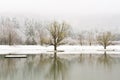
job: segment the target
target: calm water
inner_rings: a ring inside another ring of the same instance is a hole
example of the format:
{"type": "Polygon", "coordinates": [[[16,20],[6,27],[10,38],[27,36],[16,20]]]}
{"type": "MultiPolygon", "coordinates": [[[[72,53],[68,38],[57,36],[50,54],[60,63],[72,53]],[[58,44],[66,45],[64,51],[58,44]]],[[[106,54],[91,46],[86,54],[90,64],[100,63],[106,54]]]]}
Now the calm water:
{"type": "Polygon", "coordinates": [[[0,80],[120,80],[120,55],[83,55],[84,54],[76,55],[72,55],[74,54],[68,55],[58,55],[57,59],[53,58],[53,55],[45,55],[41,54],[43,55],[28,55],[28,57],[26,58],[3,58],[5,57],[1,55],[0,58],[0,80]]]}

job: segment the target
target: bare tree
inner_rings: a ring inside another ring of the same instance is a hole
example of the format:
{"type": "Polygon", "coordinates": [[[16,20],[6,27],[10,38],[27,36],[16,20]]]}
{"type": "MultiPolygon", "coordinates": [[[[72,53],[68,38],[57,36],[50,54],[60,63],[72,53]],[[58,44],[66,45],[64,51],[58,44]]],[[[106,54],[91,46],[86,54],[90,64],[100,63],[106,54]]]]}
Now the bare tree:
{"type": "Polygon", "coordinates": [[[43,22],[37,21],[32,19],[32,20],[27,19],[25,22],[26,30],[26,44],[31,45],[39,44],[42,45],[45,43],[46,39],[47,36],[45,35],[47,35],[46,32],[46,31],[43,24],[41,23],[43,22]]]}
{"type": "Polygon", "coordinates": [[[25,29],[26,38],[26,42],[24,42],[28,45],[33,45],[37,44],[36,40],[35,39],[35,34],[36,36],[35,32],[36,34],[35,29],[35,21],[34,20],[30,20],[26,19],[25,23],[26,31],[25,29]]]}
{"type": "Polygon", "coordinates": [[[97,38],[98,43],[104,47],[105,50],[106,48],[106,47],[112,44],[112,39],[113,41],[114,35],[110,32],[103,32],[103,33],[98,35],[97,38]]]}
{"type": "Polygon", "coordinates": [[[61,24],[55,21],[53,23],[52,22],[48,28],[47,28],[49,32],[51,37],[52,37],[52,41],[54,46],[55,55],[56,57],[57,46],[61,44],[61,41],[67,37],[70,31],[70,26],[64,22],[62,23],[61,24]]]}
{"type": "Polygon", "coordinates": [[[44,29],[44,25],[39,22],[40,23],[36,23],[36,28],[37,34],[38,44],[42,45],[47,43],[47,40],[46,42],[47,38],[47,33],[45,32],[47,32],[45,28],[44,29]]]}
{"type": "Polygon", "coordinates": [[[19,44],[21,41],[20,37],[17,31],[18,31],[18,27],[19,25],[16,19],[14,18],[10,18],[12,19],[8,18],[1,18],[1,23],[0,21],[1,27],[1,32],[2,32],[0,36],[1,39],[0,40],[1,44],[9,44],[7,45],[19,44]],[[13,20],[14,19],[14,22],[13,20]]]}
{"type": "Polygon", "coordinates": [[[88,32],[88,42],[90,46],[91,46],[94,40],[94,37],[92,32],[88,32]]]}
{"type": "Polygon", "coordinates": [[[84,44],[84,37],[83,33],[79,33],[78,35],[78,39],[81,46],[84,44]]]}

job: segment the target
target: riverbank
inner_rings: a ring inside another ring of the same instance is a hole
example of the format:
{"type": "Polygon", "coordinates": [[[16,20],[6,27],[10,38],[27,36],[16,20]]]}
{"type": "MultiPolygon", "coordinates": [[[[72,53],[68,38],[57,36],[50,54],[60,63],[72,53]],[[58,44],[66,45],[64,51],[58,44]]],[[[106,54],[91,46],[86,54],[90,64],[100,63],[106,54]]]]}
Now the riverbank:
{"type": "MultiPolygon", "coordinates": [[[[60,54],[82,54],[80,53],[85,54],[103,54],[105,51],[109,54],[120,54],[120,45],[116,45],[108,46],[106,50],[104,50],[102,46],[95,46],[97,45],[93,46],[88,46],[72,45],[60,45],[62,46],[58,46],[58,50],[61,51],[57,53],[60,54]]],[[[0,54],[53,54],[54,50],[54,47],[52,46],[48,46],[32,45],[11,45],[13,46],[5,45],[0,45],[0,54]]]]}

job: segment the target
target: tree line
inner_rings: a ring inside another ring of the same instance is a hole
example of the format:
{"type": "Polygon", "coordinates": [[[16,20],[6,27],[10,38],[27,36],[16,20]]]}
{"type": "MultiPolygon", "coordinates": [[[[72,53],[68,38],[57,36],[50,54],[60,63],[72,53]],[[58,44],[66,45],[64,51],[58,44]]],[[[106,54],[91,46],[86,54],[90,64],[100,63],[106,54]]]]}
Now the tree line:
{"type": "Polygon", "coordinates": [[[98,44],[103,45],[103,46],[105,50],[107,46],[112,44],[112,41],[115,40],[115,35],[108,31],[106,32],[97,33],[96,31],[95,33],[88,31],[83,31],[76,34],[74,34],[70,25],[71,24],[66,23],[65,21],[61,22],[54,21],[48,22],[47,23],[32,19],[25,19],[22,21],[20,21],[16,18],[12,18],[6,17],[8,18],[2,17],[0,19],[0,45],[54,45],[55,48],[54,49],[56,52],[58,44],[59,45],[66,44],[68,43],[73,45],[75,44],[71,42],[73,41],[69,41],[68,38],[70,38],[76,40],[81,46],[84,45],[94,45],[98,44]]]}

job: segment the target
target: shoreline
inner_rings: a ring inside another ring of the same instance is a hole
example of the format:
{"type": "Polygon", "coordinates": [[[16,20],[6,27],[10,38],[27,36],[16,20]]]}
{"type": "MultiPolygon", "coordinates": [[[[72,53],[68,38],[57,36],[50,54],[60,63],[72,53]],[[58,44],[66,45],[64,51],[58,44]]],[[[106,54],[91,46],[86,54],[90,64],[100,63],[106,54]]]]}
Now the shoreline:
{"type": "MultiPolygon", "coordinates": [[[[104,54],[105,51],[107,54],[120,54],[120,45],[116,45],[108,46],[107,49],[103,49],[103,47],[101,46],[95,45],[91,46],[87,46],[73,45],[60,45],[62,46],[58,46],[58,51],[60,51],[56,53],[59,54],[104,54]]],[[[54,52],[53,48],[54,50],[54,47],[52,46],[48,46],[32,45],[11,45],[13,46],[5,45],[0,45],[0,54],[53,54],[54,52]]]]}

